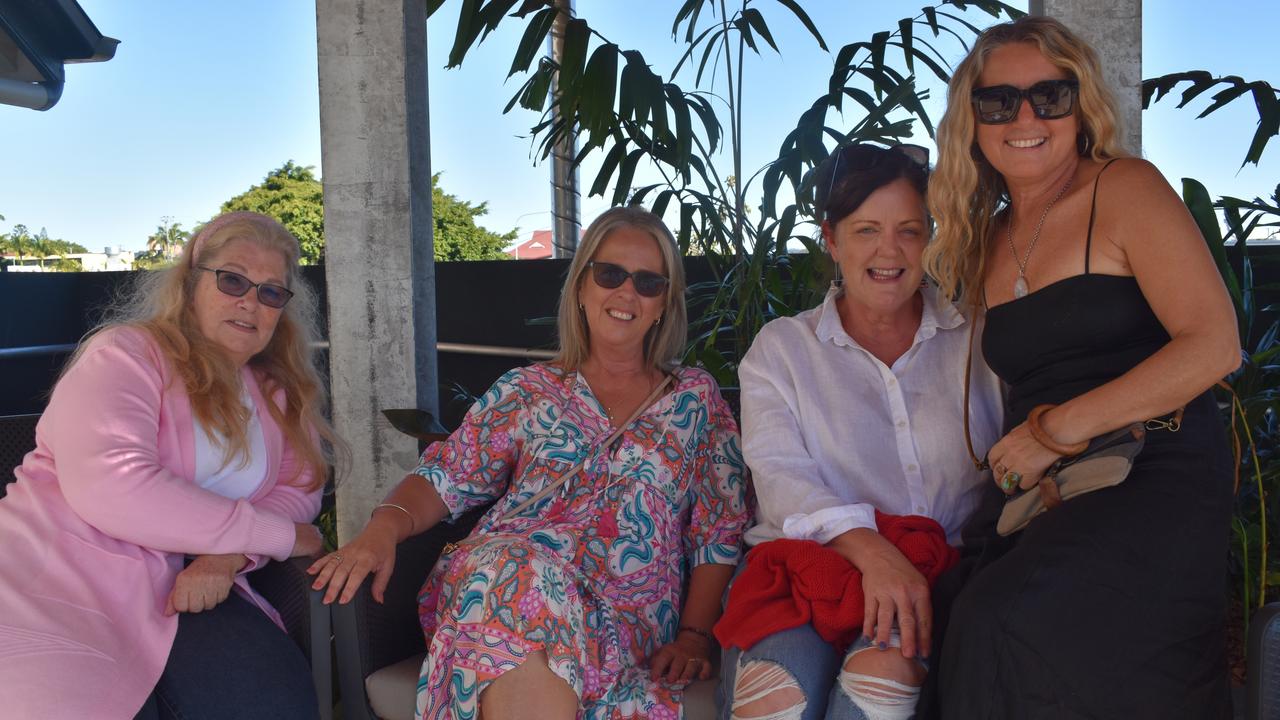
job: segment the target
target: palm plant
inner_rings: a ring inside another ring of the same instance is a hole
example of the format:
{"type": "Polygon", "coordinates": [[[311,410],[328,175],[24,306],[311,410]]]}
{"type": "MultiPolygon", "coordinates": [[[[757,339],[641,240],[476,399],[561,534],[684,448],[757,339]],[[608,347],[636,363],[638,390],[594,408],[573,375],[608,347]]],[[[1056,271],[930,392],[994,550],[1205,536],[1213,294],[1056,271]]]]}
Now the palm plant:
{"type": "Polygon", "coordinates": [[[156,259],[165,261],[172,260],[178,250],[183,247],[190,236],[189,232],[181,228],[181,223],[174,223],[171,217],[166,216],[162,218],[155,232],[147,238],[147,249],[156,259]]]}
{"type": "MultiPolygon", "coordinates": [[[[476,44],[509,17],[527,21],[508,73],[529,75],[507,104],[507,112],[519,106],[541,114],[531,133],[543,160],[572,131],[585,138],[575,162],[598,153],[602,163],[588,192],[604,197],[612,184],[612,204],[643,204],[659,215],[674,214],[681,251],[706,255],[715,280],[692,288],[695,302],[705,305],[689,352],[726,385],[736,385],[736,365],[760,326],[774,317],[804,309],[820,298],[822,254],[812,239],[796,230],[812,206],[811,172],[835,147],[854,142],[891,143],[910,134],[916,120],[932,135],[933,126],[921,102],[927,94],[916,89],[914,74],[918,67],[944,80],[949,76],[947,60],[932,43],[944,35],[964,42],[980,31],[962,15],[972,7],[999,19],[1023,14],[1002,2],[941,0],[864,41],[850,43],[836,52],[827,89],[805,109],[780,145],[776,158],[748,175],[743,166],[745,55],[780,51],[762,7],[768,7],[799,23],[818,47],[829,52],[825,39],[798,1],[684,0],[676,11],[671,33],[686,49],[668,78],[653,71],[640,50],[620,48],[579,16],[567,20],[561,59],[536,58],[560,10],[552,0],[465,0],[448,65],[456,67],[476,44]],[[662,180],[640,185],[636,178],[643,167],[662,180]],[[722,172],[715,161],[726,153],[731,172],[722,172]],[[809,253],[789,255],[793,242],[809,253]]],[[[433,0],[428,7],[433,14],[445,0],[433,0]]]]}

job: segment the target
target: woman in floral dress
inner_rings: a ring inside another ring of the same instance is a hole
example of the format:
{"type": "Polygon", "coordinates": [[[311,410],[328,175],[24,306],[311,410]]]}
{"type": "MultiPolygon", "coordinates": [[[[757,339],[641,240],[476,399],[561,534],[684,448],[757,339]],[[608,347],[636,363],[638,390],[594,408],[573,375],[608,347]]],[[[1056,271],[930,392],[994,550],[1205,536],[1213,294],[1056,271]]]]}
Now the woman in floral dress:
{"type": "Polygon", "coordinates": [[[347,601],[370,572],[375,598],[380,598],[390,576],[396,542],[467,510],[497,500],[467,540],[439,560],[420,594],[420,613],[429,648],[418,686],[417,714],[426,718],[511,718],[678,718],[684,684],[710,675],[710,628],[718,617],[722,592],[740,555],[740,535],[746,522],[745,477],[736,424],[714,381],[706,372],[674,365],[686,337],[683,272],[672,237],[659,218],[641,210],[615,207],[589,227],[565,282],[559,316],[560,352],[553,362],[510,371],[487,391],[448,440],[427,449],[418,468],[392,492],[357,539],[313,565],[318,585],[329,584],[326,600],[347,601]],[[534,496],[568,476],[568,480],[541,497],[534,496]]]}

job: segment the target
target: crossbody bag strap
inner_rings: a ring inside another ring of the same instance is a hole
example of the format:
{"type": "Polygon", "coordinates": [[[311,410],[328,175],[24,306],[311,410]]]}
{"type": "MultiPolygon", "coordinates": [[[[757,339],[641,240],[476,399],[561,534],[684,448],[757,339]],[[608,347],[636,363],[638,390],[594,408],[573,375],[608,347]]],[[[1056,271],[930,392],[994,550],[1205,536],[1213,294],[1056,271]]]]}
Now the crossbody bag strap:
{"type": "MultiPolygon", "coordinates": [[[[505,514],[500,518],[499,523],[508,520],[532,506],[557,490],[582,471],[592,454],[587,455],[577,465],[527,500],[505,514]]],[[[612,445],[632,423],[640,417],[650,405],[660,397],[672,379],[672,375],[666,374],[662,382],[658,384],[625,422],[618,425],[610,435],[597,448],[606,448],[612,445]]]]}

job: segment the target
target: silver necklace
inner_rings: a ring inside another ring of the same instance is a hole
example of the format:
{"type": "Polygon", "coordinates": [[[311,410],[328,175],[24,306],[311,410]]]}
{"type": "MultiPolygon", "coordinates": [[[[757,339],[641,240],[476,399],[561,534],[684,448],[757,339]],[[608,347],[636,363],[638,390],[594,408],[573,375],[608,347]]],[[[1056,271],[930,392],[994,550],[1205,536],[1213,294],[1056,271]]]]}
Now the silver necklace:
{"type": "Polygon", "coordinates": [[[1025,272],[1030,256],[1039,237],[1044,223],[1050,210],[1072,184],[1075,175],[1072,175],[1048,204],[1042,214],[1035,228],[1033,236],[1025,256],[1020,260],[1013,241],[1013,219],[1012,208],[1010,208],[1007,232],[1008,243],[1018,269],[1018,276],[1014,284],[1013,292],[1015,299],[1025,297],[1029,290],[1025,272]]]}

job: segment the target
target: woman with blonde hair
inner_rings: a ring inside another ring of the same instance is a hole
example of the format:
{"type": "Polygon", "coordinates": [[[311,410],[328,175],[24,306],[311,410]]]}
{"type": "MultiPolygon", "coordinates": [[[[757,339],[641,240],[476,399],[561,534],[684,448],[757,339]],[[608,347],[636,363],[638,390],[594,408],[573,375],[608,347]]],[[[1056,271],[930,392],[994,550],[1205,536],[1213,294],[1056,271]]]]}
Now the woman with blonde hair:
{"type": "Polygon", "coordinates": [[[929,199],[938,230],[925,259],[942,290],[986,311],[982,353],[1008,387],[1004,436],[986,454],[995,479],[972,527],[979,565],[953,606],[938,675],[941,711],[948,717],[1212,718],[1229,716],[1224,649],[1226,556],[1231,497],[1230,457],[1210,387],[1240,363],[1234,313],[1210,254],[1189,213],[1155,167],[1118,147],[1117,114],[1092,49],[1062,24],[1046,17],[1028,17],[988,29],[957,68],[950,85],[948,110],[937,132],[941,154],[929,199]],[[1089,441],[1127,428],[1144,441],[1127,472],[1107,471],[1118,484],[1057,502],[1052,498],[1057,469],[1099,445],[1089,441]],[[994,523],[1007,495],[1035,490],[1050,508],[1021,529],[998,537],[994,523]]]}
{"type": "Polygon", "coordinates": [[[685,683],[710,676],[711,627],[720,614],[720,598],[740,555],[740,538],[746,522],[745,477],[736,423],[709,374],[676,364],[687,337],[683,267],[671,234],[657,216],[636,207],[606,210],[587,230],[566,276],[557,317],[561,349],[553,361],[509,371],[480,398],[451,437],[426,449],[419,466],[386,497],[360,535],[310,568],[327,601],[347,602],[372,572],[372,596],[380,601],[391,576],[397,542],[480,505],[495,502],[466,540],[438,560],[420,595],[420,613],[428,648],[418,685],[417,715],[426,718],[556,718],[677,718],[685,683]]]}
{"type": "Polygon", "coordinates": [[[306,660],[280,627],[277,613],[245,582],[245,574],[269,560],[317,553],[322,541],[310,521],[319,509],[321,487],[331,464],[322,441],[337,442],[323,415],[324,389],[314,364],[316,301],[298,274],[299,243],[276,220],[255,213],[233,213],[215,218],[196,235],[174,266],[142,278],[120,308],[84,340],[67,365],[37,426],[37,447],[14,472],[17,480],[0,503],[0,541],[7,553],[0,570],[0,694],[13,717],[195,718],[316,717],[318,708],[306,660]]]}

